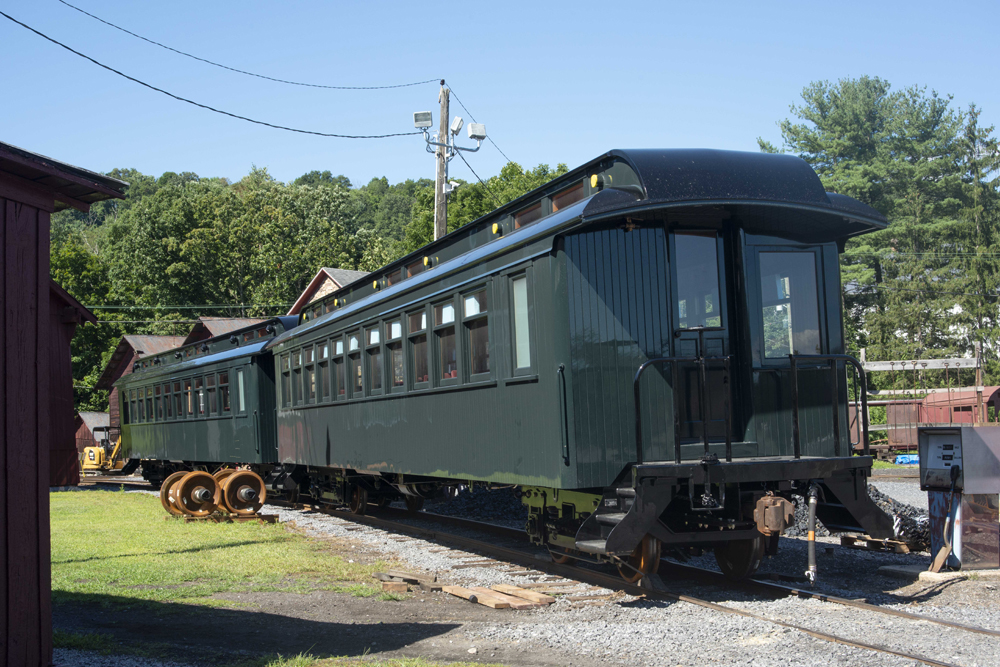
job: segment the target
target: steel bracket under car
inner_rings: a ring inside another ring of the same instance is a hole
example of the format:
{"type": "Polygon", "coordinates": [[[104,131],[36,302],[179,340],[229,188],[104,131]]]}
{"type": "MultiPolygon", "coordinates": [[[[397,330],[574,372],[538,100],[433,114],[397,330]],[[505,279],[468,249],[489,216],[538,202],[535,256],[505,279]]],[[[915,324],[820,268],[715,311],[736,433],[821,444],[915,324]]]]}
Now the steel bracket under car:
{"type": "Polygon", "coordinates": [[[583,522],[576,535],[576,548],[583,553],[620,556],[632,553],[647,534],[669,546],[706,546],[725,541],[756,538],[762,535],[751,516],[732,517],[733,511],[740,513],[739,489],[763,495],[766,487],[776,487],[794,493],[815,481],[821,484],[822,498],[817,510],[818,518],[832,531],[862,532],[881,539],[894,537],[893,520],[870,499],[867,490],[868,457],[775,458],[705,463],[666,463],[654,462],[628,466],[604,492],[599,507],[583,522]],[[680,511],[696,528],[682,531],[672,529],[664,519],[664,514],[673,503],[672,512],[680,511]],[[730,502],[726,502],[726,489],[730,489],[730,502]]]}

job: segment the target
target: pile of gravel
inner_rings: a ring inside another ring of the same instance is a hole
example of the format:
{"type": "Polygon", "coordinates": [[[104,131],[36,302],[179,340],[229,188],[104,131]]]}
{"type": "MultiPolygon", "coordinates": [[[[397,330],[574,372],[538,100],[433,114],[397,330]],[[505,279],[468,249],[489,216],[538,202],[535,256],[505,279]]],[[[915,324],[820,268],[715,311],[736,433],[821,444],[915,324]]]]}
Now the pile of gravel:
{"type": "Polygon", "coordinates": [[[428,501],[423,508],[429,512],[475,520],[516,528],[523,529],[528,517],[527,507],[521,502],[520,487],[509,488],[489,489],[481,487],[477,489],[464,488],[455,498],[428,501]]]}

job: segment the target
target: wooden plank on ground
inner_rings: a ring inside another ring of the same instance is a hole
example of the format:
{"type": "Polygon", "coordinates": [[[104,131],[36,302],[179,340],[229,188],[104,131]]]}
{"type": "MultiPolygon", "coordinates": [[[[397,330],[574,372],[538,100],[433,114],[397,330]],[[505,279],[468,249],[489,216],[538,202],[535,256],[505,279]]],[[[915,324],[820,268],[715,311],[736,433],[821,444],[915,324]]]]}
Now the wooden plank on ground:
{"type": "Polygon", "coordinates": [[[538,592],[511,585],[500,584],[490,587],[494,590],[504,594],[524,599],[534,603],[549,604],[555,602],[555,598],[538,592]]]}
{"type": "Polygon", "coordinates": [[[497,592],[485,587],[470,587],[470,590],[474,591],[477,595],[490,596],[494,597],[506,603],[512,608],[516,610],[521,609],[528,609],[546,606],[545,604],[528,601],[523,599],[497,592]]]}
{"type": "Polygon", "coordinates": [[[539,571],[532,570],[528,570],[523,572],[512,572],[511,576],[517,577],[526,576],[536,576],[545,574],[539,571]]]}
{"type": "Polygon", "coordinates": [[[477,568],[482,567],[493,567],[497,565],[497,562],[479,562],[475,563],[467,563],[459,564],[452,566],[452,569],[477,568]]]}
{"type": "Polygon", "coordinates": [[[385,573],[392,577],[409,581],[412,580],[413,583],[432,583],[438,580],[434,574],[424,573],[417,573],[393,570],[389,570],[385,573]]]}
{"type": "Polygon", "coordinates": [[[476,594],[476,592],[460,586],[443,586],[442,590],[446,593],[496,609],[505,609],[511,606],[507,603],[502,601],[491,595],[476,594]]]}
{"type": "Polygon", "coordinates": [[[386,592],[403,593],[408,592],[408,585],[404,582],[389,582],[383,581],[381,585],[382,591],[386,592]]]}
{"type": "Polygon", "coordinates": [[[572,587],[583,585],[579,582],[575,581],[551,582],[546,581],[544,582],[534,582],[518,584],[522,588],[536,588],[534,589],[547,588],[572,587]]]}

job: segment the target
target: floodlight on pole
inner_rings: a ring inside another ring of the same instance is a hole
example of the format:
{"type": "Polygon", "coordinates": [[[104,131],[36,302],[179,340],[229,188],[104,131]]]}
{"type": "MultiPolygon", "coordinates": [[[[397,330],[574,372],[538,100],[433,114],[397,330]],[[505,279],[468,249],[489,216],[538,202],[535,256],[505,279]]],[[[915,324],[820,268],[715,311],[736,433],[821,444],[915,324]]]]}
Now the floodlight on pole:
{"type": "Polygon", "coordinates": [[[423,112],[416,112],[413,114],[414,122],[414,127],[417,129],[423,129],[432,127],[433,123],[433,114],[429,111],[425,111],[423,112]]]}
{"type": "Polygon", "coordinates": [[[432,135],[429,129],[433,126],[433,117],[431,112],[417,112],[413,114],[415,128],[421,130],[426,146],[427,152],[436,155],[437,168],[436,173],[434,239],[438,238],[446,233],[447,208],[447,196],[456,186],[455,182],[448,183],[448,164],[460,151],[477,152],[481,147],[486,135],[485,125],[471,122],[468,126],[468,137],[477,142],[476,148],[458,146],[456,142],[457,136],[465,124],[461,117],[456,117],[449,123],[450,114],[448,110],[449,90],[442,78],[439,99],[441,106],[440,126],[437,133],[432,135]]]}

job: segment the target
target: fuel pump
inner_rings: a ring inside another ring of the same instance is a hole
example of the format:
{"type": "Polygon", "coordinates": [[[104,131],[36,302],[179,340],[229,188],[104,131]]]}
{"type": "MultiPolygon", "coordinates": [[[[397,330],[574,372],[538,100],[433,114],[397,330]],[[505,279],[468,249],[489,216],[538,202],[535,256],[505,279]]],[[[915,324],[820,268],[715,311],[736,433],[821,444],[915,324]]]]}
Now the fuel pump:
{"type": "Polygon", "coordinates": [[[921,489],[928,492],[929,526],[931,540],[932,572],[946,567],[953,569],[984,569],[1000,567],[1000,446],[1000,426],[962,426],[958,427],[921,427],[918,434],[921,489]]]}

